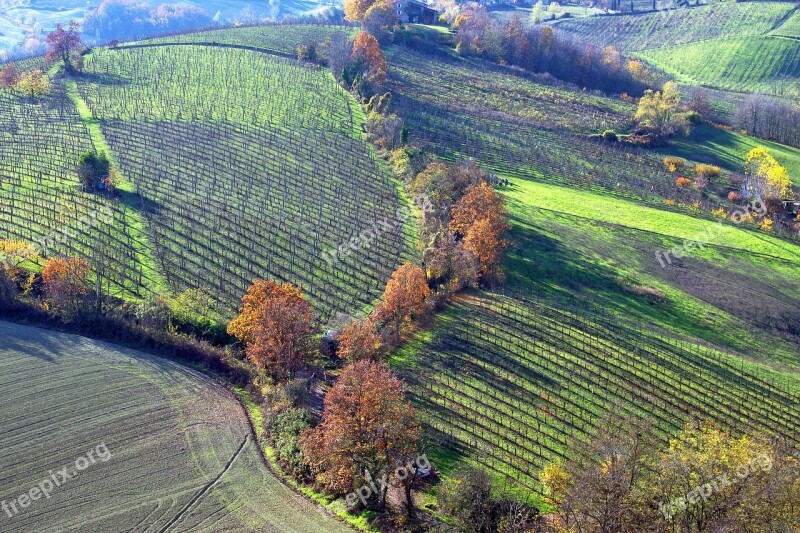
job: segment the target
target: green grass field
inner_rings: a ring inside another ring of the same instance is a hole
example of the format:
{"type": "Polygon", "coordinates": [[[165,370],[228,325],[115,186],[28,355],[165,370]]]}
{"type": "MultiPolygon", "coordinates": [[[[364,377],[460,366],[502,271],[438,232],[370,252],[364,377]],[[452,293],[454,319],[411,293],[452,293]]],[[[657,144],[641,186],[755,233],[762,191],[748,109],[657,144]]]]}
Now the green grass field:
{"type": "Polygon", "coordinates": [[[196,371],[157,357],[84,338],[0,322],[0,401],[4,405],[0,429],[1,465],[0,500],[12,501],[64,466],[78,473],[52,492],[11,517],[4,512],[0,517],[0,528],[7,532],[44,531],[84,531],[157,530],[314,532],[350,530],[283,485],[266,467],[242,409],[233,394],[196,371]],[[77,460],[103,443],[107,452],[79,473],[77,460]]]}
{"type": "Polygon", "coordinates": [[[708,85],[731,90],[786,95],[799,95],[797,79],[800,75],[800,43],[799,39],[773,36],[726,38],[648,50],[638,54],[645,60],[676,78],[679,82],[694,85],[708,85]]]}

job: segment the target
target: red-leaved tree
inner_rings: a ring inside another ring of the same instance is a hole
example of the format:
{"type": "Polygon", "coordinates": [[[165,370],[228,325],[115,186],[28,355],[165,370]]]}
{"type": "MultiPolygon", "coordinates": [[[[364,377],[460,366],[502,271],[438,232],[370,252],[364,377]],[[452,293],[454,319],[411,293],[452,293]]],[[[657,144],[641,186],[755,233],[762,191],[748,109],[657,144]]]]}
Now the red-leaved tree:
{"type": "Polygon", "coordinates": [[[5,89],[13,89],[20,78],[20,73],[13,62],[7,64],[0,72],[0,88],[5,89]]]}
{"type": "Polygon", "coordinates": [[[57,25],[55,30],[46,36],[46,40],[48,48],[46,55],[46,60],[50,64],[63,60],[66,70],[69,72],[82,70],[83,64],[82,57],[80,53],[84,46],[80,36],[80,24],[76,21],[71,21],[66,29],[60,24],[57,25]]]}
{"type": "Polygon", "coordinates": [[[364,77],[367,82],[380,84],[385,82],[388,65],[386,58],[382,52],[378,40],[373,36],[366,32],[362,32],[357,35],[353,45],[352,61],[361,61],[363,67],[364,77]]]}
{"type": "Polygon", "coordinates": [[[420,429],[413,406],[405,400],[402,382],[382,363],[364,360],[345,366],[339,378],[326,396],[322,423],[314,429],[306,430],[301,439],[299,445],[318,482],[333,493],[344,494],[365,487],[376,487],[378,491],[370,490],[364,497],[367,505],[381,507],[385,504],[386,492],[392,473],[405,464],[416,452],[420,436],[420,429]]]}
{"type": "Polygon", "coordinates": [[[352,321],[340,334],[339,341],[338,355],[350,362],[358,361],[366,359],[375,359],[380,355],[382,339],[376,327],[370,319],[352,321]]]}
{"type": "Polygon", "coordinates": [[[377,320],[390,324],[394,331],[399,333],[409,321],[419,316],[424,312],[426,300],[430,294],[423,269],[408,262],[397,269],[387,283],[382,300],[375,309],[374,315],[377,320]]]}

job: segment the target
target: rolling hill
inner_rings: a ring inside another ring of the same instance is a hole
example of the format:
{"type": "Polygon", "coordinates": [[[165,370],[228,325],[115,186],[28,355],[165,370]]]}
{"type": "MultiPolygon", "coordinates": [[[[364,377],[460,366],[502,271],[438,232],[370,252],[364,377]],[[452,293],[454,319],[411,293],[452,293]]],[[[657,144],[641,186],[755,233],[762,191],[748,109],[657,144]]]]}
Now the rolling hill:
{"type": "MultiPolygon", "coordinates": [[[[76,252],[107,264],[109,292],[139,300],[164,288],[176,294],[188,288],[210,288],[227,311],[235,309],[247,286],[256,278],[269,277],[301,284],[324,317],[341,311],[353,314],[372,304],[389,275],[407,253],[414,232],[395,216],[397,206],[405,202],[398,186],[361,136],[364,113],[322,68],[268,54],[269,40],[263,52],[224,46],[149,45],[97,51],[86,58],[86,74],[76,81],[56,80],[53,92],[37,105],[29,105],[15,97],[0,95],[7,110],[0,121],[8,140],[0,148],[9,154],[7,183],[0,192],[17,210],[6,207],[0,237],[39,240],[65,224],[72,225],[76,239],[58,239],[53,250],[76,252]],[[78,191],[75,171],[79,155],[93,146],[106,150],[124,178],[119,201],[78,191]],[[331,264],[324,255],[363,230],[383,221],[390,223],[371,246],[331,264]],[[109,237],[98,244],[85,223],[93,204],[107,205],[114,214],[114,223],[94,224],[109,237]]],[[[276,26],[263,32],[276,34],[272,41],[290,40],[276,26]]],[[[244,31],[244,42],[252,44],[251,32],[244,31]]]]}
{"type": "MultiPolygon", "coordinates": [[[[660,266],[657,253],[704,237],[716,223],[688,205],[694,200],[676,197],[674,181],[661,162],[662,155],[678,153],[692,160],[718,164],[733,172],[742,167],[749,145],[759,141],[707,126],[672,146],[654,151],[590,142],[586,133],[625,128],[634,109],[618,100],[581,93],[472,60],[422,54],[398,48],[390,52],[390,87],[398,113],[409,122],[413,140],[448,160],[471,158],[500,177],[510,178],[510,186],[498,188],[507,200],[512,225],[505,292],[475,292],[460,299],[393,359],[393,365],[405,377],[437,443],[437,462],[447,470],[463,463],[480,464],[525,495],[539,492],[538,470],[553,460],[571,456],[569,443],[589,440],[598,419],[613,409],[653,416],[662,439],[675,432],[691,416],[706,417],[732,429],[754,428],[767,420],[753,406],[774,404],[785,415],[768,416],[779,434],[796,435],[792,413],[798,392],[797,323],[800,246],[746,228],[725,224],[716,236],[677,263],[660,266]],[[723,402],[715,401],[717,385],[734,396],[723,402]],[[682,210],[664,204],[664,199],[677,198],[682,210]],[[746,399],[757,390],[766,395],[762,400],[746,399]]],[[[772,144],[777,157],[796,171],[799,151],[772,144]]]]}

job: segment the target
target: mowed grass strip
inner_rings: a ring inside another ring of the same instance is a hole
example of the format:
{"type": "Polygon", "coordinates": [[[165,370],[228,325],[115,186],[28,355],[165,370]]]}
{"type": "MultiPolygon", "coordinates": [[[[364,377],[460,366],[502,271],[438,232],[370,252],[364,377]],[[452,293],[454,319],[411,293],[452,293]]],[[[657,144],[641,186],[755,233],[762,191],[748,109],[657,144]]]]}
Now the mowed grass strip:
{"type": "MultiPolygon", "coordinates": [[[[554,185],[520,180],[515,182],[513,187],[504,193],[513,201],[519,201],[529,206],[556,211],[580,217],[600,220],[608,224],[615,224],[679,239],[701,240],[715,221],[697,218],[681,213],[658,209],[635,202],[585,191],[577,190],[554,185]]],[[[712,239],[709,243],[753,253],[766,255],[790,261],[800,260],[800,246],[772,236],[747,230],[730,223],[724,223],[723,229],[719,238],[712,239]]]]}
{"type": "Polygon", "coordinates": [[[4,407],[0,428],[0,500],[12,501],[64,466],[75,471],[75,461],[103,443],[110,453],[110,460],[99,460],[43,498],[11,517],[0,514],[0,528],[6,532],[158,530],[170,524],[176,530],[216,531],[223,530],[264,530],[290,532],[347,531],[343,525],[319,512],[316,507],[283,485],[267,470],[239,403],[231,393],[198,372],[160,358],[86,338],[0,322],[0,401],[4,407]]]}

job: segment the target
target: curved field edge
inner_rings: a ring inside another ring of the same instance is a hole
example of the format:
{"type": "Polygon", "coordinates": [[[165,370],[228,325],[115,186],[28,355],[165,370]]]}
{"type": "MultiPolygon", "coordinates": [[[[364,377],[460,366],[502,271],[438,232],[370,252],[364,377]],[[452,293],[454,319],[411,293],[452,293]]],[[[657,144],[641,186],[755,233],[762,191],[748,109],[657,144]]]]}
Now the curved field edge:
{"type": "Polygon", "coordinates": [[[3,531],[28,531],[36,529],[83,531],[134,529],[151,532],[171,527],[200,531],[265,529],[271,531],[343,531],[350,530],[286,487],[267,469],[240,405],[232,394],[201,373],[152,355],[77,336],[0,322],[1,395],[5,406],[2,432],[0,498],[10,501],[48,477],[48,472],[71,464],[102,443],[110,453],[110,460],[97,462],[53,492],[50,498],[39,501],[12,517],[1,515],[3,531]]]}
{"type": "Polygon", "coordinates": [[[276,451],[265,432],[263,423],[264,419],[261,407],[246,390],[237,387],[234,390],[249,419],[254,433],[257,437],[261,451],[271,470],[274,474],[282,479],[284,483],[292,488],[298,493],[303,495],[351,526],[359,530],[372,533],[380,531],[367,523],[374,513],[371,511],[363,511],[359,516],[349,513],[341,499],[332,499],[308,486],[300,484],[292,477],[284,473],[278,459],[276,451]]]}

